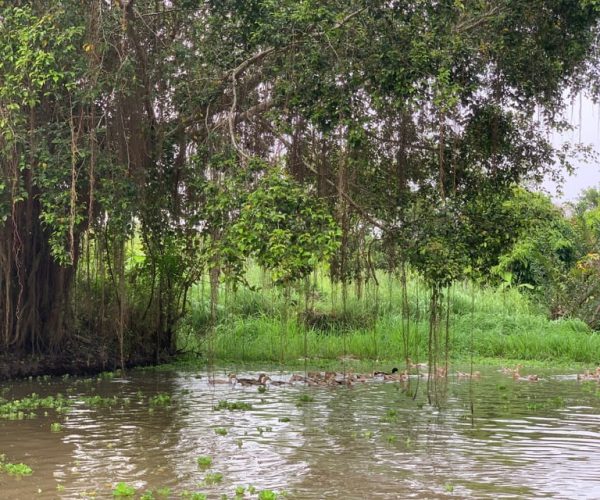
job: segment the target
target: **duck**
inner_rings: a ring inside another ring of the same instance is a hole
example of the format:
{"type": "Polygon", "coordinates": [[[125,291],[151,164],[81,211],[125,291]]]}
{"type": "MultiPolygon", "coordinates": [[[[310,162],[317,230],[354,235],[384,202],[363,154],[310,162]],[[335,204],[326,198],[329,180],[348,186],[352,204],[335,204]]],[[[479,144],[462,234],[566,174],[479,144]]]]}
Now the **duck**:
{"type": "Polygon", "coordinates": [[[236,381],[237,378],[235,373],[229,373],[227,379],[222,379],[208,378],[208,383],[211,384],[226,384],[235,385],[236,381]]]}
{"type": "Polygon", "coordinates": [[[390,375],[388,375],[384,376],[384,380],[405,382],[409,379],[409,375],[407,370],[402,371],[404,372],[394,372],[390,375]]]}
{"type": "Polygon", "coordinates": [[[257,379],[245,378],[238,378],[234,373],[235,382],[243,386],[250,386],[259,385],[264,386],[267,382],[271,380],[269,376],[264,373],[258,375],[257,379]]]}
{"type": "Polygon", "coordinates": [[[588,381],[595,380],[600,381],[600,367],[597,367],[594,372],[589,372],[591,371],[587,370],[582,374],[577,374],[577,380],[581,380],[588,381]]]}
{"type": "Polygon", "coordinates": [[[390,373],[381,371],[377,371],[373,372],[373,377],[383,377],[392,375],[398,372],[399,371],[397,367],[393,367],[390,373]]]}
{"type": "Polygon", "coordinates": [[[288,383],[292,384],[295,382],[306,382],[306,378],[298,374],[292,374],[292,375],[289,380],[288,383]]]}
{"type": "Polygon", "coordinates": [[[506,375],[511,375],[512,377],[516,379],[520,377],[520,370],[522,367],[521,363],[520,365],[519,363],[514,369],[505,367],[501,368],[500,372],[506,375]]]}

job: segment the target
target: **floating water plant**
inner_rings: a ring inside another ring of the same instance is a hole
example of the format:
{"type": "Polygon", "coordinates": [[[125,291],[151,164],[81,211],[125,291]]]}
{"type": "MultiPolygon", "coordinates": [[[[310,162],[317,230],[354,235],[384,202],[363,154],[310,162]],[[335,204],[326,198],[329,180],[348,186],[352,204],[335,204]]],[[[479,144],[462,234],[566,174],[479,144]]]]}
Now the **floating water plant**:
{"type": "Polygon", "coordinates": [[[278,498],[278,494],[271,490],[263,490],[259,492],[258,497],[259,500],[275,500],[278,498]]]}
{"type": "Polygon", "coordinates": [[[206,494],[197,492],[192,492],[185,490],[181,493],[181,498],[188,500],[207,500],[207,498],[206,494]]]}
{"type": "Polygon", "coordinates": [[[51,424],[50,428],[52,432],[58,432],[62,431],[63,427],[61,423],[55,422],[51,424]]]}
{"type": "Polygon", "coordinates": [[[277,420],[280,422],[285,423],[290,422],[290,418],[288,417],[281,417],[277,420]]]}
{"type": "Polygon", "coordinates": [[[266,387],[261,385],[261,386],[258,387],[257,390],[259,393],[263,394],[267,391],[266,387]]]}
{"type": "Polygon", "coordinates": [[[397,410],[393,409],[389,409],[386,413],[382,419],[383,422],[392,423],[396,423],[398,420],[399,415],[397,410]]]}
{"type": "Polygon", "coordinates": [[[207,485],[213,485],[221,482],[223,478],[223,474],[221,473],[216,472],[214,473],[210,473],[205,476],[204,481],[207,485]]]}
{"type": "Polygon", "coordinates": [[[235,490],[235,496],[238,497],[243,497],[245,492],[245,487],[243,486],[237,486],[235,490]]]}
{"type": "Polygon", "coordinates": [[[303,404],[310,403],[314,401],[314,398],[310,395],[305,393],[305,394],[300,395],[297,400],[296,406],[302,406],[303,404]]]}
{"type": "Polygon", "coordinates": [[[3,471],[10,475],[15,476],[21,476],[30,475],[34,472],[28,465],[21,463],[16,464],[8,463],[0,463],[0,471],[3,471]]]}
{"type": "Polygon", "coordinates": [[[108,397],[104,397],[97,395],[93,396],[85,396],[80,398],[85,405],[89,407],[113,407],[119,405],[119,398],[116,396],[108,397]]]}
{"type": "Polygon", "coordinates": [[[392,444],[396,442],[397,441],[397,437],[394,435],[387,435],[386,437],[386,441],[390,444],[392,444]]]}
{"type": "Polygon", "coordinates": [[[150,398],[149,402],[151,406],[169,406],[171,403],[171,396],[168,394],[164,393],[160,393],[150,398]]]}
{"type": "Polygon", "coordinates": [[[229,402],[225,400],[220,400],[218,404],[213,407],[214,411],[226,410],[233,411],[243,411],[252,410],[252,405],[248,403],[242,402],[229,402]]]}
{"type": "Polygon", "coordinates": [[[452,493],[454,490],[454,486],[450,483],[446,483],[444,486],[444,490],[448,493],[452,493]]]}
{"type": "Polygon", "coordinates": [[[218,435],[222,436],[226,436],[228,433],[227,429],[223,428],[215,428],[214,432],[218,435]]]}
{"type": "Polygon", "coordinates": [[[208,456],[200,456],[198,457],[197,458],[197,463],[200,468],[204,469],[209,468],[212,464],[212,458],[208,456]]]}
{"type": "Polygon", "coordinates": [[[28,416],[35,416],[33,410],[44,409],[53,409],[58,412],[62,412],[67,411],[70,406],[71,402],[60,393],[55,396],[48,396],[42,399],[37,393],[34,393],[21,399],[9,401],[0,398],[0,418],[11,420],[21,420],[28,416]]]}
{"type": "Polygon", "coordinates": [[[127,484],[123,482],[119,482],[115,487],[112,493],[114,497],[132,497],[135,495],[136,491],[134,487],[127,484]]]}

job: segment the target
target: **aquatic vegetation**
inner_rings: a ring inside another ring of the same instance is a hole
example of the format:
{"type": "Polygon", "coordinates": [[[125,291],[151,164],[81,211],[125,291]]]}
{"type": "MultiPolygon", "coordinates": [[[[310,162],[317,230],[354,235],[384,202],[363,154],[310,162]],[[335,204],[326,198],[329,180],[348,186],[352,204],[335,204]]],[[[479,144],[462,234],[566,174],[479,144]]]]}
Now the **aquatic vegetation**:
{"type": "Polygon", "coordinates": [[[115,487],[112,492],[113,497],[132,497],[136,494],[136,490],[134,487],[127,484],[123,482],[119,482],[115,487]]]}
{"type": "Polygon", "coordinates": [[[387,435],[386,437],[386,441],[390,444],[392,444],[396,442],[397,441],[397,437],[394,435],[387,435]]]}
{"type": "Polygon", "coordinates": [[[237,402],[231,402],[224,400],[220,400],[213,408],[214,411],[226,410],[233,411],[243,411],[252,410],[252,405],[248,403],[236,401],[237,402]]]}
{"type": "Polygon", "coordinates": [[[278,498],[278,494],[271,490],[263,490],[259,492],[258,497],[259,500],[275,500],[278,498]]]}
{"type": "Polygon", "coordinates": [[[196,492],[192,492],[185,490],[181,493],[181,498],[187,500],[207,500],[207,495],[203,493],[196,492]]]}
{"type": "Polygon", "coordinates": [[[10,401],[0,398],[0,418],[11,420],[20,420],[28,416],[35,416],[33,410],[44,409],[52,409],[58,412],[66,412],[70,407],[72,402],[60,393],[55,396],[48,396],[42,399],[37,393],[33,393],[21,399],[17,399],[10,401]]]}
{"type": "Polygon", "coordinates": [[[453,493],[454,489],[454,486],[450,483],[446,483],[444,486],[444,490],[448,493],[453,493]]]}
{"type": "Polygon", "coordinates": [[[266,386],[262,385],[260,386],[258,386],[257,391],[262,394],[266,392],[267,390],[266,386]]]}
{"type": "Polygon", "coordinates": [[[237,438],[235,442],[239,449],[241,449],[243,445],[243,440],[241,438],[237,438]]]}
{"type": "Polygon", "coordinates": [[[212,464],[212,458],[208,456],[201,456],[197,457],[197,463],[200,468],[209,468],[212,464]]]}
{"type": "Polygon", "coordinates": [[[305,393],[297,397],[297,401],[296,406],[301,406],[304,404],[314,402],[314,397],[309,394],[305,393]]]}
{"type": "Polygon", "coordinates": [[[171,396],[165,393],[161,393],[154,396],[149,399],[149,404],[152,406],[169,406],[171,403],[171,396]]]}
{"type": "Polygon", "coordinates": [[[223,474],[218,472],[214,472],[216,473],[210,473],[205,476],[204,480],[205,484],[209,485],[213,485],[221,482],[223,478],[223,474]]]}
{"type": "Polygon", "coordinates": [[[52,432],[61,432],[63,427],[61,423],[55,422],[51,424],[50,428],[52,432]]]}
{"type": "Polygon", "coordinates": [[[382,418],[382,421],[388,423],[397,423],[398,421],[399,416],[398,411],[394,409],[389,409],[382,418]]]}
{"type": "Polygon", "coordinates": [[[30,475],[34,472],[29,466],[23,463],[19,463],[15,464],[11,463],[5,463],[0,460],[0,472],[5,472],[10,475],[15,476],[20,476],[30,475]]]}
{"type": "Polygon", "coordinates": [[[278,421],[283,423],[287,423],[291,421],[289,417],[280,417],[278,420],[278,421]]]}
{"type": "Polygon", "coordinates": [[[235,490],[235,496],[238,497],[243,497],[245,492],[245,487],[243,486],[237,486],[235,490]]]}
{"type": "Polygon", "coordinates": [[[160,498],[169,498],[171,495],[171,489],[167,487],[163,487],[156,490],[156,497],[152,490],[145,492],[140,496],[140,500],[154,500],[160,498]]]}
{"type": "Polygon", "coordinates": [[[564,408],[566,405],[564,398],[556,396],[558,397],[551,398],[543,401],[535,402],[537,401],[529,402],[526,406],[526,408],[531,411],[536,411],[542,409],[555,409],[564,408]]]}
{"type": "Polygon", "coordinates": [[[228,433],[227,429],[223,428],[215,428],[214,431],[217,435],[224,436],[226,436],[228,433]]]}

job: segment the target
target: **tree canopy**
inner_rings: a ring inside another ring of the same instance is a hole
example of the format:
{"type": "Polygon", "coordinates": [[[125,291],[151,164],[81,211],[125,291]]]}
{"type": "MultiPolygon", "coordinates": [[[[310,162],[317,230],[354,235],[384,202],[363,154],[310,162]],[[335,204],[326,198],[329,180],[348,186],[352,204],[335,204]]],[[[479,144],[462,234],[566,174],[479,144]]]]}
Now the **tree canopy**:
{"type": "Polygon", "coordinates": [[[513,236],[504,226],[500,207],[517,182],[540,179],[558,164],[568,165],[569,156],[552,148],[546,129],[565,125],[558,120],[565,90],[577,91],[588,85],[595,71],[599,10],[596,2],[576,0],[429,1],[206,0],[20,1],[0,3],[0,285],[1,346],[16,352],[45,352],[64,349],[91,330],[100,339],[117,339],[121,354],[144,350],[156,356],[173,348],[173,324],[185,309],[187,290],[206,271],[214,288],[223,279],[240,277],[245,257],[253,257],[287,283],[305,277],[319,260],[328,259],[332,277],[345,284],[359,273],[361,238],[376,241],[389,250],[393,265],[408,262],[434,286],[489,271],[513,236]],[[125,246],[132,243],[142,248],[143,262],[129,262],[125,246]]]}

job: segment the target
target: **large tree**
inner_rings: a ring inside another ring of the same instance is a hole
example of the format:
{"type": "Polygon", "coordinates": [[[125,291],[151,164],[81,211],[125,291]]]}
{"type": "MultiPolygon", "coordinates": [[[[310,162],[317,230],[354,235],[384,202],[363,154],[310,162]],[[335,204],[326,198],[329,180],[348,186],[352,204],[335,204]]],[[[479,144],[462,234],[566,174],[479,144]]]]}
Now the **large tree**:
{"type": "MultiPolygon", "coordinates": [[[[102,317],[78,324],[82,328],[106,330],[119,341],[122,353],[151,345],[154,353],[172,348],[172,324],[185,306],[186,291],[203,265],[210,269],[213,284],[236,258],[229,230],[238,218],[243,221],[264,219],[248,196],[265,174],[276,184],[269,165],[283,163],[297,185],[328,203],[342,230],[342,245],[331,267],[338,278],[348,280],[355,235],[379,234],[397,243],[406,259],[431,272],[431,281],[449,281],[458,275],[472,257],[463,249],[488,242],[472,236],[486,221],[472,214],[490,211],[498,193],[525,178],[538,178],[551,167],[556,157],[542,130],[555,125],[564,90],[582,86],[596,48],[598,12],[593,3],[575,0],[431,1],[220,0],[201,2],[186,0],[51,1],[13,2],[0,10],[0,290],[1,339],[3,350],[29,352],[63,349],[73,325],[70,295],[82,251],[99,272],[76,292],[98,298],[89,310],[102,317]],[[126,264],[125,242],[133,236],[135,224],[146,258],[140,265],[126,264]],[[450,255],[439,254],[445,244],[451,244],[450,255]],[[253,206],[253,215],[244,215],[244,207],[253,206]],[[104,321],[114,312],[117,321],[104,321]]],[[[265,255],[263,246],[242,251],[265,255]]]]}

